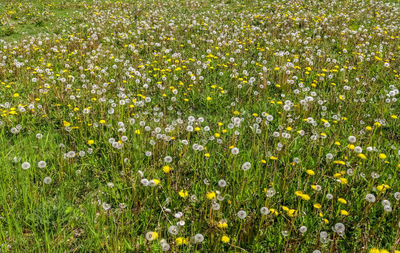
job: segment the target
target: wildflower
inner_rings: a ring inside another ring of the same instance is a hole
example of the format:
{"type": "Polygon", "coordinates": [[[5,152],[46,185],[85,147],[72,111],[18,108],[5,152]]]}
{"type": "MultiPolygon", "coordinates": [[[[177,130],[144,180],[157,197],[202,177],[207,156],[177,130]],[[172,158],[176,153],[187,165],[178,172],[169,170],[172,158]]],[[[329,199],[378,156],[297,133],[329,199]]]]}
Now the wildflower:
{"type": "Polygon", "coordinates": [[[237,155],[239,153],[239,149],[235,147],[236,148],[232,148],[231,150],[231,152],[233,155],[237,155]]]}
{"type": "Polygon", "coordinates": [[[172,161],[172,157],[171,156],[167,156],[164,158],[164,162],[167,163],[171,163],[172,161]]]}
{"type": "Polygon", "coordinates": [[[224,243],[229,243],[230,242],[230,238],[228,236],[224,235],[223,237],[222,235],[221,241],[224,243]]]}
{"type": "Polygon", "coordinates": [[[166,165],[162,167],[163,172],[167,174],[172,170],[170,166],[166,165]]]}
{"type": "Polygon", "coordinates": [[[238,218],[241,219],[245,219],[247,215],[247,213],[245,211],[241,210],[237,213],[238,218]]]}
{"type": "Polygon", "coordinates": [[[249,162],[245,162],[242,166],[242,170],[246,171],[250,169],[251,167],[251,163],[249,162]]]}
{"type": "Polygon", "coordinates": [[[266,207],[262,207],[260,210],[261,214],[264,215],[268,215],[269,213],[269,209],[266,207]]]}
{"type": "Polygon", "coordinates": [[[381,191],[386,191],[386,189],[390,188],[389,185],[385,184],[380,184],[382,185],[378,185],[376,188],[378,191],[383,192],[381,191]]]}
{"type": "Polygon", "coordinates": [[[314,204],[314,208],[319,209],[323,206],[320,205],[322,204],[316,203],[314,204]]]}
{"type": "Polygon", "coordinates": [[[340,210],[340,214],[346,216],[350,215],[349,214],[346,210],[340,210]]]}
{"type": "Polygon", "coordinates": [[[290,209],[287,211],[287,215],[290,217],[294,217],[296,212],[296,210],[294,209],[290,209]]]}
{"type": "Polygon", "coordinates": [[[313,170],[309,169],[310,170],[306,170],[306,172],[307,174],[312,176],[316,174],[315,173],[313,170]]]}
{"type": "Polygon", "coordinates": [[[179,194],[180,197],[185,198],[188,196],[188,191],[184,190],[180,190],[178,194],[179,194]]]}
{"type": "Polygon", "coordinates": [[[368,158],[363,154],[361,153],[357,155],[359,156],[357,157],[359,157],[364,160],[368,158]]]}
{"type": "Polygon", "coordinates": [[[94,140],[88,140],[88,145],[90,145],[94,144],[94,140]]]}
{"type": "Polygon", "coordinates": [[[338,198],[338,201],[343,204],[347,204],[347,201],[346,200],[342,198],[338,198]]]}
{"type": "Polygon", "coordinates": [[[307,231],[307,227],[305,226],[301,226],[299,230],[301,234],[302,233],[303,234],[307,231]]]}
{"type": "Polygon", "coordinates": [[[145,237],[147,237],[145,238],[149,241],[152,241],[158,238],[158,233],[156,232],[147,232],[145,237]]]}
{"type": "Polygon", "coordinates": [[[385,154],[381,153],[379,154],[379,158],[383,160],[387,158],[387,156],[385,154]]]}
{"type": "Polygon", "coordinates": [[[206,194],[206,198],[210,200],[213,199],[217,198],[216,197],[216,193],[214,192],[209,192],[206,194]]]}
{"type": "Polygon", "coordinates": [[[367,194],[365,198],[366,200],[367,201],[372,203],[375,202],[376,198],[373,194],[367,194]]]}
{"type": "Polygon", "coordinates": [[[41,161],[39,162],[38,163],[38,167],[41,168],[45,168],[47,164],[45,161],[41,161]]]}
{"type": "Polygon", "coordinates": [[[343,223],[336,223],[334,227],[334,231],[338,233],[343,233],[345,231],[345,227],[343,223]]]}
{"type": "Polygon", "coordinates": [[[222,179],[218,181],[218,183],[219,187],[224,188],[222,187],[226,187],[227,184],[225,180],[222,179]]]}
{"type": "Polygon", "coordinates": [[[44,179],[44,183],[46,184],[50,184],[52,181],[53,180],[49,177],[45,177],[44,179]]]}
{"type": "Polygon", "coordinates": [[[189,240],[189,238],[179,237],[177,238],[176,239],[176,244],[179,245],[183,245],[183,244],[187,245],[189,240]]]}
{"type": "Polygon", "coordinates": [[[162,243],[160,243],[162,250],[163,251],[165,252],[170,250],[170,245],[168,243],[164,242],[162,243]]]}
{"type": "Polygon", "coordinates": [[[30,168],[31,166],[29,162],[24,162],[24,164],[23,162],[21,166],[23,170],[26,170],[30,168]]]}
{"type": "Polygon", "coordinates": [[[228,226],[227,222],[225,220],[221,220],[221,222],[220,220],[217,226],[220,228],[227,228],[228,226]]]}
{"type": "Polygon", "coordinates": [[[157,179],[153,179],[151,180],[154,184],[154,186],[158,185],[160,182],[161,181],[157,179]]]}

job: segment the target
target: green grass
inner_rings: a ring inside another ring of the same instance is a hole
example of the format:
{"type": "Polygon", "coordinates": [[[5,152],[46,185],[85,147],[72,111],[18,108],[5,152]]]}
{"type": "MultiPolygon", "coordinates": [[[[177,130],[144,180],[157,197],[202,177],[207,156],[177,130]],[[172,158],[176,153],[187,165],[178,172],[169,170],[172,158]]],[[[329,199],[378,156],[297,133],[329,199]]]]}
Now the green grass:
{"type": "Polygon", "coordinates": [[[0,248],[2,252],[159,252],[168,248],[170,252],[316,252],[397,252],[400,235],[399,219],[400,119],[399,91],[400,9],[398,1],[250,1],[105,1],[0,1],[0,248]],[[204,235],[204,242],[195,242],[196,234],[204,235]],[[332,228],[341,224],[346,228],[343,233],[332,228]],[[375,202],[367,202],[366,194],[373,194],[375,202]],[[237,217],[240,211],[246,211],[246,218],[237,217]],[[170,233],[174,225],[179,227],[178,233],[170,233]],[[247,171],[243,167],[248,161],[251,165],[247,171]],[[321,238],[321,232],[327,232],[326,238],[321,238]]]}

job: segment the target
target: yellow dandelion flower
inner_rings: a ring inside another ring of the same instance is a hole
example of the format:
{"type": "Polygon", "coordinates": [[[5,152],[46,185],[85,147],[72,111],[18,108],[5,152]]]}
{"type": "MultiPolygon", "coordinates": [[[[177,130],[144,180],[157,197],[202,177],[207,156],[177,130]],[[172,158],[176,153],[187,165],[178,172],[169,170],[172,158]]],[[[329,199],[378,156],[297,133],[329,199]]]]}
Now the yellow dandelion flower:
{"type": "Polygon", "coordinates": [[[166,165],[165,166],[164,165],[162,169],[164,173],[168,174],[172,169],[170,166],[166,165]]]}
{"type": "Polygon", "coordinates": [[[185,244],[187,245],[189,240],[187,239],[189,238],[179,237],[177,238],[176,239],[176,243],[177,245],[181,245],[185,244]]]}
{"type": "Polygon", "coordinates": [[[313,170],[309,169],[310,170],[306,170],[306,172],[307,174],[312,176],[316,174],[315,173],[313,170]]]}
{"type": "Polygon", "coordinates": [[[230,242],[230,238],[228,236],[224,235],[223,237],[222,235],[221,241],[224,243],[229,243],[230,242]]]}
{"type": "Polygon", "coordinates": [[[185,198],[188,196],[188,191],[184,190],[180,190],[182,191],[178,191],[180,192],[178,193],[180,197],[185,198]]]}
{"type": "Polygon", "coordinates": [[[323,206],[320,205],[322,204],[316,203],[312,206],[314,206],[314,208],[319,209],[323,206]]]}
{"type": "Polygon", "coordinates": [[[220,228],[227,228],[228,226],[229,225],[225,222],[219,222],[217,226],[220,228]]]}
{"type": "Polygon", "coordinates": [[[206,198],[210,200],[213,199],[217,198],[216,197],[216,193],[214,192],[209,192],[206,194],[206,198]]]}
{"type": "Polygon", "coordinates": [[[345,178],[341,177],[342,178],[339,178],[341,184],[347,184],[348,182],[349,181],[345,178]]]}
{"type": "Polygon", "coordinates": [[[363,154],[361,153],[357,155],[359,156],[357,157],[359,157],[364,160],[368,158],[363,154]]]}

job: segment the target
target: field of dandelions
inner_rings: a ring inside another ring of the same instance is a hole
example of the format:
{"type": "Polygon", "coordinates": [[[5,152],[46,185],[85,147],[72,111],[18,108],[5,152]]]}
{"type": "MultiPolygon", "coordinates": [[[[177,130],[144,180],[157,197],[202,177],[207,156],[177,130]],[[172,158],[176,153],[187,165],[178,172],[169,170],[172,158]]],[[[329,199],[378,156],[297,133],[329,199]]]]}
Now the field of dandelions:
{"type": "Polygon", "coordinates": [[[145,1],[123,0],[60,0],[12,1],[0,0],[0,252],[357,252],[400,252],[400,94],[400,2],[393,0],[334,0],[330,1],[264,0],[163,0],[145,1]]]}

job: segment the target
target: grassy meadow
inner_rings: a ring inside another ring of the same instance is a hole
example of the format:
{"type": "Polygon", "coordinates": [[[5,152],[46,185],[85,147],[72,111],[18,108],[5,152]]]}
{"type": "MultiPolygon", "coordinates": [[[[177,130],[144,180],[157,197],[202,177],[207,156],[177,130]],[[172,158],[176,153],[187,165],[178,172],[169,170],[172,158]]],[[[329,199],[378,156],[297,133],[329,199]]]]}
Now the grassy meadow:
{"type": "Polygon", "coordinates": [[[52,0],[0,0],[0,252],[366,252],[377,253],[400,252],[400,105],[399,101],[400,73],[400,2],[393,0],[275,0],[147,0],[143,1],[127,0],[52,0]]]}

